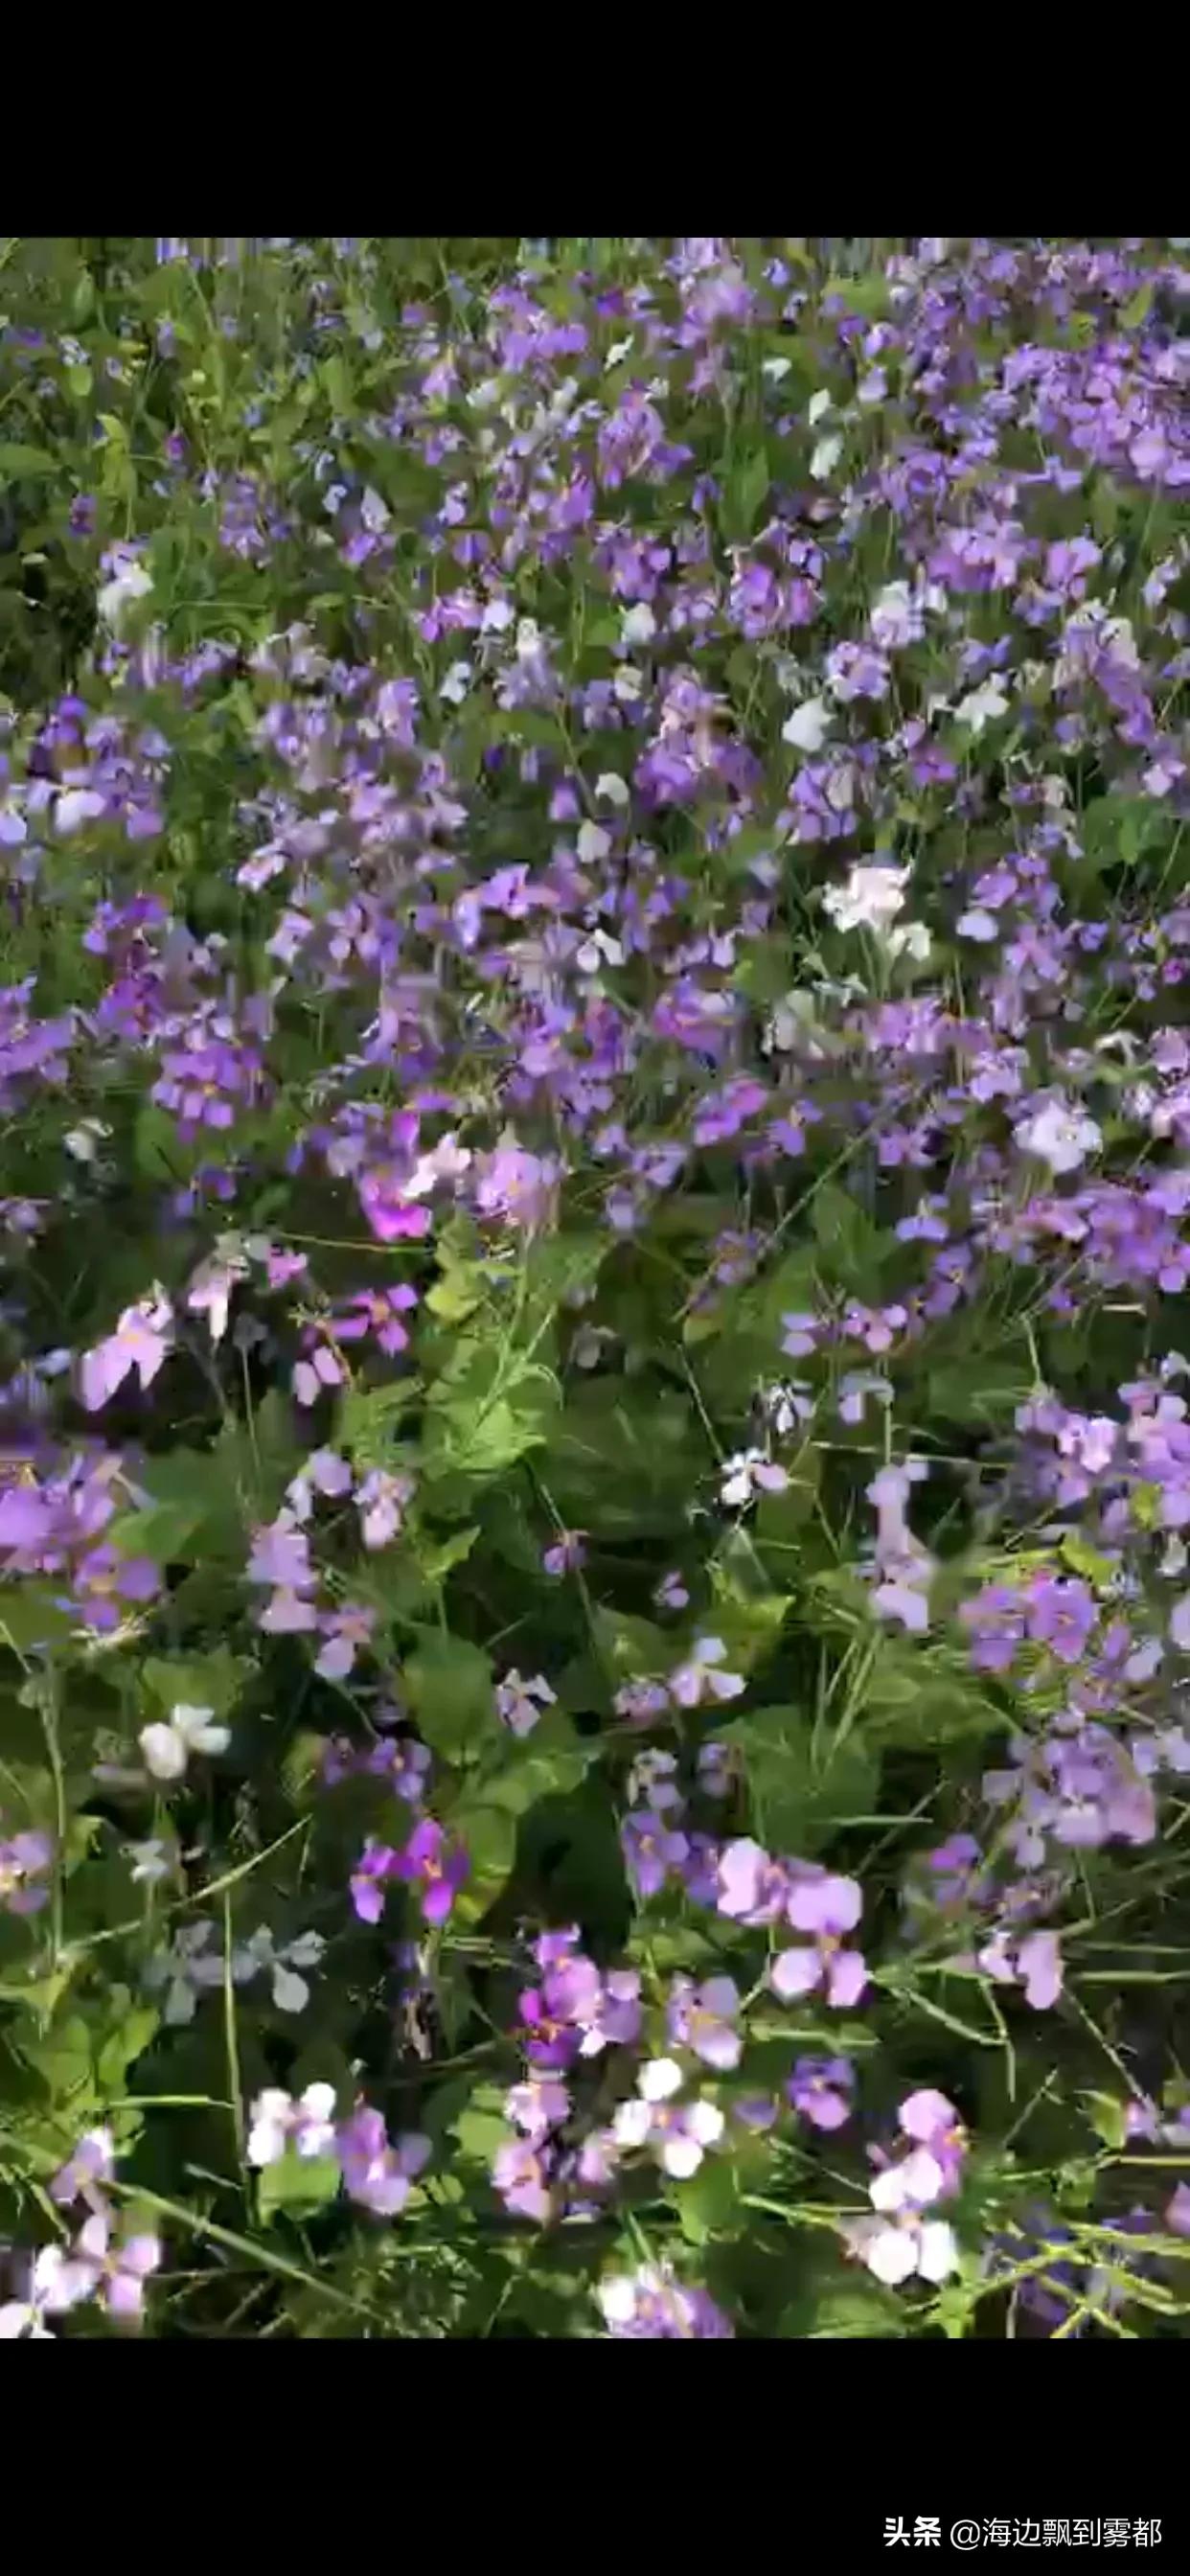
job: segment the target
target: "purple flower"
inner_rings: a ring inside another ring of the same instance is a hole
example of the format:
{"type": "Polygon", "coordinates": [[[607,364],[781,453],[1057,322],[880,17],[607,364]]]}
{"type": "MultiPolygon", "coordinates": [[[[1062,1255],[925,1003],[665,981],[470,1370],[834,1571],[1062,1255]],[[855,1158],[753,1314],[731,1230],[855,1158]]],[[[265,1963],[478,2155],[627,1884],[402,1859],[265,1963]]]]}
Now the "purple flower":
{"type": "Polygon", "coordinates": [[[855,1881],[823,1871],[796,1877],[786,1903],[786,1916],[793,1928],[813,1935],[813,1947],[789,1947],[778,1954],[769,1972],[774,1990],[785,2002],[809,1994],[823,1985],[828,2004],[844,2010],[858,2002],[867,1984],[867,1968],[860,1952],[842,1946],[843,1939],[858,1923],[862,1909],[862,1891],[855,1881]]]}
{"type": "Polygon", "coordinates": [[[395,1859],[395,1874],[405,1881],[420,1885],[422,1916],[427,1923],[440,1926],[450,1916],[457,1892],[467,1878],[469,1867],[468,1857],[462,1846],[449,1840],[442,1827],[432,1819],[425,1819],[415,1827],[408,1842],[395,1859]]]}
{"type": "Polygon", "coordinates": [[[743,1677],[720,1669],[726,1659],[727,1647],[718,1637],[702,1637],[695,1641],[689,1660],[670,1673],[668,1687],[675,1704],[685,1708],[697,1707],[708,1693],[714,1700],[725,1701],[740,1695],[747,1687],[743,1677]]]}
{"type": "Polygon", "coordinates": [[[523,2217],[539,2224],[546,2224],[553,2212],[549,2165],[540,2145],[525,2138],[506,2141],[497,2151],[492,2166],[493,2184],[511,2214],[523,2217]]]}
{"type": "Polygon", "coordinates": [[[680,1870],[688,1857],[690,1846],[684,1833],[670,1829],[652,1808],[631,1811],[622,1819],[621,1842],[626,1872],[637,1896],[645,1901],[661,1891],[671,1870],[680,1870]]]}
{"type": "Polygon", "coordinates": [[[1190,2185],[1183,2182],[1177,2185],[1164,2213],[1164,2225],[1167,2231],[1182,2237],[1190,2237],[1190,2185]]]}
{"type": "Polygon", "coordinates": [[[118,1391],[130,1373],[136,1371],[142,1390],[147,1389],[163,1365],[172,1342],[172,1307],[160,1288],[152,1296],[123,1311],[115,1334],[83,1355],[80,1370],[80,1389],[83,1404],[88,1411],[97,1411],[118,1391]]]}
{"type": "Polygon", "coordinates": [[[109,1634],[121,1624],[121,1602],[146,1602],[154,1597],[162,1585],[158,1567],[146,1558],[123,1558],[114,1547],[106,1546],[90,1551],[80,1559],[75,1571],[73,1604],[84,1623],[98,1633],[109,1634]]]}
{"type": "Polygon", "coordinates": [[[49,2184],[50,2196],[61,2206],[68,2206],[82,2196],[94,2210],[104,2207],[100,2186],[113,2180],[115,2165],[114,2144],[110,2130],[101,2128],[84,2134],[68,2160],[59,2170],[49,2184]]]}
{"type": "Polygon", "coordinates": [[[649,2265],[632,2274],[607,2276],[596,2293],[609,2336],[618,2339],[729,2339],[735,2330],[705,2290],[681,2285],[668,2265],[649,2265]]]}
{"type": "Polygon", "coordinates": [[[399,1284],[393,1288],[381,1291],[361,1290],[347,1300],[344,1308],[336,1310],[335,1335],[340,1342],[349,1343],[371,1335],[385,1354],[394,1357],[408,1347],[409,1333],[401,1318],[415,1308],[418,1302],[416,1290],[404,1284],[399,1284]]]}
{"type": "Polygon", "coordinates": [[[741,1836],[727,1843],[719,1854],[717,1876],[718,1889],[717,1910],[728,1918],[753,1925],[774,1923],[785,1912],[790,1890],[789,1872],[783,1863],[772,1859],[753,1839],[741,1836]]]}
{"type": "Polygon", "coordinates": [[[248,1582],[276,1587],[288,1593],[301,1593],[313,1587],[316,1578],[310,1564],[308,1539],[290,1512],[283,1511],[275,1522],[257,1529],[246,1572],[248,1582]]]}
{"type": "Polygon", "coordinates": [[[898,2111],[898,2123],[903,2133],[914,2145],[925,2149],[934,2160],[943,2178],[941,2189],[949,2193],[957,2187],[967,2146],[967,2132],[954,2106],[946,2096],[931,2088],[922,2088],[905,2098],[898,2111]]]}
{"type": "Polygon", "coordinates": [[[51,1891],[47,1882],[53,1859],[53,1843],[47,1834],[37,1831],[24,1831],[0,1843],[0,1905],[11,1914],[18,1916],[34,1914],[47,1903],[51,1891]]]}
{"type": "Polygon", "coordinates": [[[561,2127],[570,2115],[571,2099],[566,2086],[555,2079],[544,2075],[532,2077],[510,2089],[504,2104],[506,2116],[535,2147],[554,2129],[561,2127]]]}
{"type": "Polygon", "coordinates": [[[336,2132],[335,2145],[347,2194],[351,2199],[381,2217],[395,2217],[404,2207],[415,2179],[431,2153],[431,2140],[418,2133],[406,2133],[390,2144],[381,2112],[361,2103],[336,2132]]]}
{"type": "Polygon", "coordinates": [[[1019,1983],[1024,1987],[1025,1999],[1035,2010],[1047,2010],[1057,2001],[1063,1987],[1063,1969],[1058,1934],[1039,1930],[1018,1941],[1011,1941],[1005,1933],[999,1931],[977,1955],[977,1964],[984,1973],[998,1983],[1019,1983]]]}
{"type": "Polygon", "coordinates": [[[370,1835],[350,1880],[350,1892],[355,1913],[359,1919],[370,1924],[378,1923],[384,1911],[384,1889],[390,1880],[404,1874],[398,1870],[398,1852],[370,1835]]]}
{"type": "Polygon", "coordinates": [[[340,1610],[319,1613],[318,1626],[325,1640],[315,1661],[314,1670],[326,1679],[344,1679],[352,1670],[358,1653],[367,1648],[376,1624],[377,1613],[366,1605],[358,1602],[345,1604],[340,1610]]]}
{"type": "Polygon", "coordinates": [[[582,1567],[585,1560],[585,1532],[563,1530],[556,1541],[543,1552],[542,1567],[550,1576],[559,1577],[582,1567]]]}
{"type": "Polygon", "coordinates": [[[495,1703],[500,1717],[513,1735],[523,1738],[536,1726],[546,1707],[555,1705],[555,1695],[541,1673],[524,1682],[518,1670],[513,1669],[495,1686],[495,1703]]]}
{"type": "Polygon", "coordinates": [[[667,2029],[671,2045],[690,2048],[706,2064],[720,2071],[729,2071],[738,2065],[743,2052],[743,2038],[735,2026],[740,2008],[739,1991],[730,1976],[713,1977],[698,1987],[686,1976],[675,1976],[667,2006],[667,2029]]]}
{"type": "Polygon", "coordinates": [[[1087,1584],[1076,1580],[1042,1578],[1033,1584],[1026,1598],[1026,1615],[1029,1635],[1037,1642],[1047,1644],[1051,1653],[1064,1663],[1076,1663],[1082,1655],[1097,1621],[1098,1611],[1094,1596],[1087,1584]]]}
{"type": "Polygon", "coordinates": [[[97,2211],[85,2222],[68,2259],[86,2285],[79,2295],[95,2295],[110,2315],[123,2321],[139,2321],[143,2311],[146,2278],[160,2265],[162,2250],[160,2240],[148,2231],[128,2234],[114,2244],[112,2240],[113,2221],[107,2211],[97,2211]]]}
{"type": "Polygon", "coordinates": [[[851,2115],[855,2076],[852,2062],[845,2058],[803,2058],[797,2060],[787,2086],[788,2098],[794,2110],[816,2127],[825,2131],[832,2131],[842,2126],[851,2115]]]}

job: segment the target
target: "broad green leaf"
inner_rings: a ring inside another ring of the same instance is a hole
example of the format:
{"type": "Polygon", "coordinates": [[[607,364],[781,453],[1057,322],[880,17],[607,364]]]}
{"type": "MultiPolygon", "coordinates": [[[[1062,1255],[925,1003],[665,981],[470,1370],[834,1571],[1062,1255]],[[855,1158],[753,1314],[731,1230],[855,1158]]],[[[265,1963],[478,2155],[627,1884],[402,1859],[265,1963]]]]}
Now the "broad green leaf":
{"type": "Polygon", "coordinates": [[[288,2151],[273,2163],[264,2167],[259,2176],[258,2197],[261,2219],[266,2222],[279,2211],[294,2217],[308,2216],[332,2202],[338,2194],[342,2177],[336,2157],[303,2157],[294,2152],[288,2151]]]}
{"type": "Polygon", "coordinates": [[[21,442],[0,442],[0,477],[13,480],[45,477],[58,474],[60,461],[46,449],[21,442]]]}
{"type": "Polygon", "coordinates": [[[475,1761],[501,1732],[494,1700],[490,1659],[478,1648],[461,1638],[428,1630],[404,1667],[404,1683],[420,1730],[433,1751],[447,1761],[457,1762],[475,1761]]]}

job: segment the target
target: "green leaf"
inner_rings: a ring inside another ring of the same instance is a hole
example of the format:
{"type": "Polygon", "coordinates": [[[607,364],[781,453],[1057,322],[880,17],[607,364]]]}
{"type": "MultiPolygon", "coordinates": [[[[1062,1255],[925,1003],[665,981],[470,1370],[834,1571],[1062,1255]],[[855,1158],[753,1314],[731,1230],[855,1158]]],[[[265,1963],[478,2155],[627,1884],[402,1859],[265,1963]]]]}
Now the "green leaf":
{"type": "Polygon", "coordinates": [[[479,1648],[453,1635],[424,1631],[421,1644],[404,1666],[405,1686],[423,1736],[436,1754],[451,1763],[474,1761],[499,1733],[489,1658],[479,1648]]]}
{"type": "Polygon", "coordinates": [[[174,1659],[148,1658],[141,1667],[141,1678],[146,1691],[166,1713],[178,1704],[210,1708],[217,1718],[223,1718],[233,1709],[239,1697],[245,1675],[253,1668],[247,1659],[234,1656],[228,1648],[222,1646],[203,1656],[174,1659]]]}
{"type": "Polygon", "coordinates": [[[812,1231],[820,1250],[823,1268],[834,1283],[854,1291],[873,1290],[878,1284],[881,1264],[891,1245],[849,1192],[833,1182],[826,1182],[815,1191],[811,1212],[812,1231]]]}
{"type": "Polygon", "coordinates": [[[735,2167],[728,2157],[711,2154],[705,2158],[697,2173],[675,2191],[680,2228],[689,2244],[700,2246],[716,2235],[724,2233],[737,2222],[739,2216],[735,2167]]]}
{"type": "Polygon", "coordinates": [[[902,2336],[906,2331],[905,2313],[893,2297],[873,2283],[849,2282],[825,2291],[815,2303],[810,2324],[802,2322],[798,2330],[801,2337],[844,2339],[902,2336]]]}
{"type": "Polygon", "coordinates": [[[48,1586],[10,1581],[0,1585],[0,1646],[6,1642],[21,1655],[63,1644],[68,1640],[75,1624],[69,1612],[60,1608],[48,1586]]]}
{"type": "Polygon", "coordinates": [[[777,1705],[754,1712],[730,1725],[730,1740],[741,1749],[757,1833],[767,1845],[786,1851],[813,1852],[852,1816],[874,1812],[878,1792],[880,1766],[876,1752],[855,1733],[823,1748],[816,1759],[813,1733],[802,1710],[777,1705]]]}
{"type": "Polygon", "coordinates": [[[562,1707],[549,1708],[526,1740],[508,1736],[506,1757],[500,1769],[483,1780],[482,1799],[519,1816],[544,1797],[565,1794],[578,1786],[598,1748],[582,1741],[562,1707]]]}
{"type": "Polygon", "coordinates": [[[341,1448],[351,1455],[360,1469],[392,1469],[395,1462],[397,1429],[401,1416],[421,1396],[420,1384],[414,1379],[402,1379],[376,1389],[352,1388],[342,1397],[339,1408],[336,1438],[341,1448]]]}
{"type": "Polygon", "coordinates": [[[326,2206],[336,2198],[341,2183],[341,2168],[334,2156],[307,2158],[288,2151],[275,2162],[263,2168],[259,2178],[259,2207],[261,2219],[266,2222],[280,2210],[291,2216],[307,2216],[326,2206]]]}
{"type": "Polygon", "coordinates": [[[769,488],[770,476],[767,451],[761,446],[749,456],[733,475],[729,488],[730,513],[734,532],[740,539],[746,539],[754,528],[769,488]]]}
{"type": "Polygon", "coordinates": [[[0,475],[13,480],[57,475],[60,460],[46,449],[21,442],[0,443],[0,475]]]}
{"type": "Polygon", "coordinates": [[[451,1812],[450,1823],[466,1847],[471,1870],[456,1900],[456,1912],[461,1923],[473,1923],[481,1919],[505,1886],[514,1862],[517,1843],[517,1817],[506,1806],[479,1800],[461,1805],[451,1812]]]}
{"type": "Polygon", "coordinates": [[[594,1628],[601,1650],[617,1685],[629,1679],[665,1675],[676,1659],[673,1641],[655,1623],[608,1608],[600,1608],[594,1614],[594,1628]]]}
{"type": "Polygon", "coordinates": [[[484,2081],[472,2089],[466,2106],[454,2121],[452,2131],[462,2155],[468,2160],[489,2166],[497,2149],[508,2142],[511,2133],[503,2108],[503,2091],[497,2086],[484,2081]]]}

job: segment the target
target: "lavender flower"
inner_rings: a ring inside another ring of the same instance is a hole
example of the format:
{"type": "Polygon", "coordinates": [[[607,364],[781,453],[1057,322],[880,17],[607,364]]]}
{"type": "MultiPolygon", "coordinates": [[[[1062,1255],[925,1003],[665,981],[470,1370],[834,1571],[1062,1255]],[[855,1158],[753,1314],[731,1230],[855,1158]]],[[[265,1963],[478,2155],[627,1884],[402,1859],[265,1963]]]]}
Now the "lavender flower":
{"type": "Polygon", "coordinates": [[[843,2126],[852,2113],[855,2077],[852,2062],[845,2058],[802,2058],[797,2060],[787,2086],[787,2094],[792,2107],[814,2127],[829,2132],[843,2126]]]}
{"type": "Polygon", "coordinates": [[[114,2241],[112,2220],[109,2213],[99,2210],[86,2220],[69,2257],[69,2271],[81,2284],[76,2296],[94,2295],[108,2314],[124,2323],[139,2322],[143,2313],[146,2278],[161,2265],[162,2249],[159,2237],[147,2231],[132,2232],[114,2241]]]}
{"type": "Polygon", "coordinates": [[[362,2104],[336,2131],[335,2144],[348,2197],[379,2217],[395,2217],[403,2209],[416,2178],[432,2151],[429,2138],[409,2132],[392,2144],[388,2140],[382,2114],[362,2104]]]}
{"type": "Polygon", "coordinates": [[[787,1898],[786,1915],[793,1929],[813,1935],[813,1946],[788,1947],[777,1954],[770,1971],[773,1990],[786,2002],[824,1988],[827,2003],[841,2010],[857,2003],[867,1984],[867,1968],[860,1952],[842,1946],[845,1935],[857,1926],[862,1909],[862,1892],[856,1882],[824,1872],[797,1876],[787,1898]]]}
{"type": "Polygon", "coordinates": [[[619,2339],[729,2339],[735,2330],[704,2290],[681,2285],[668,2265],[644,2265],[634,2274],[609,2276],[600,2284],[597,2295],[609,2336],[619,2339]]]}
{"type": "Polygon", "coordinates": [[[697,1986],[687,1977],[674,1978],[667,2007],[667,2032],[672,2046],[689,2048],[706,2064],[719,2071],[729,2071],[738,2065],[743,2052],[743,2037],[735,2026],[740,2010],[739,1991],[731,1977],[714,1977],[697,1986]]]}
{"type": "Polygon", "coordinates": [[[54,1847],[49,1835],[38,1831],[23,1831],[0,1843],[0,1906],[13,1915],[29,1915],[38,1911],[48,1902],[50,1891],[48,1876],[53,1867],[54,1847]]]}

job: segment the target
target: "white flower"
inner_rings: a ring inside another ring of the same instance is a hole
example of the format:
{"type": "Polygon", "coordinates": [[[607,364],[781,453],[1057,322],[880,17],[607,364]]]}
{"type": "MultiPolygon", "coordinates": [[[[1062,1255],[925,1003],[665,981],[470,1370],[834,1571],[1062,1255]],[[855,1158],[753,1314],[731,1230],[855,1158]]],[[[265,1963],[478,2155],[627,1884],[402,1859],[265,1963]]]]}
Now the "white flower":
{"type": "Polygon", "coordinates": [[[147,1767],[154,1778],[165,1783],[184,1778],[192,1754],[218,1754],[224,1752],[231,1740],[229,1727],[211,1723],[214,1713],[211,1709],[177,1704],[168,1723],[150,1724],[141,1730],[138,1738],[147,1767]]]}
{"type": "Polygon", "coordinates": [[[514,1668],[495,1687],[495,1702],[500,1717],[514,1735],[524,1737],[536,1726],[545,1708],[555,1703],[555,1695],[543,1676],[539,1674],[525,1682],[514,1668]]]}
{"type": "Polygon", "coordinates": [[[1047,1164],[1055,1175],[1075,1170],[1089,1155],[1098,1151],[1103,1141],[1101,1129],[1081,1109],[1058,1102],[1051,1102],[1014,1131],[1017,1144],[1047,1164]]]}
{"type": "Polygon", "coordinates": [[[224,1984],[224,1962],[221,1954],[208,1948],[214,1932],[210,1921],[201,1921],[181,1929],[170,1947],[152,1957],[146,1965],[145,1978],[150,1989],[167,1986],[162,2015],[168,2026],[183,2026],[194,2019],[199,1994],[224,1984]]]}
{"type": "Polygon", "coordinates": [[[105,583],[98,593],[97,606],[99,617],[114,630],[119,628],[126,607],[132,602],[149,594],[153,586],[151,577],[138,561],[124,550],[116,550],[122,558],[113,577],[105,583]]]}
{"type": "Polygon", "coordinates": [[[847,2242],[876,2278],[889,2287],[898,2286],[915,2274],[936,2285],[958,2269],[958,2247],[950,2225],[924,2215],[944,2188],[945,2176],[935,2157],[922,2147],[876,2175],[868,2190],[876,2215],[849,2224],[843,2231],[847,2242]]]}
{"type": "Polygon", "coordinates": [[[57,2313],[75,2304],[83,2290],[79,2266],[72,2263],[59,2247],[49,2246],[38,2253],[31,2267],[27,2298],[0,2305],[0,2339],[54,2339],[44,2321],[46,2313],[57,2313]]]}
{"type": "Polygon", "coordinates": [[[656,634],[656,620],[651,606],[646,602],[638,602],[623,613],[621,621],[621,641],[627,647],[648,644],[656,634]]]}
{"type": "Polygon", "coordinates": [[[390,513],[381,496],[370,486],[365,489],[361,504],[361,520],[368,533],[378,536],[383,535],[390,522],[390,513]]]}
{"type": "Polygon", "coordinates": [[[933,2284],[939,2284],[959,2268],[958,2246],[952,2228],[944,2221],[923,2219],[918,2212],[906,2212],[895,2222],[874,2218],[859,2220],[843,2230],[848,2243],[870,2271],[886,2287],[898,2287],[915,2274],[933,2284]]]}
{"type": "Polygon", "coordinates": [[[656,2103],[669,2099],[681,2089],[683,2078],[681,2066],[671,2058],[661,2058],[645,2062],[638,2073],[638,2090],[645,2103],[656,2103]]]}
{"type": "Polygon", "coordinates": [[[636,2315],[639,2294],[642,2286],[652,2290],[660,2282],[660,2275],[651,2270],[647,2274],[611,2276],[598,2286],[596,2295],[606,2323],[611,2326],[625,2326],[632,2323],[636,2315]]]}
{"type": "Polygon", "coordinates": [[[784,1438],[814,1416],[814,1401],[809,1389],[803,1382],[783,1381],[763,1391],[762,1400],[764,1410],[779,1438],[784,1438]]]}
{"type": "Polygon", "coordinates": [[[712,1636],[695,1640],[690,1659],[671,1673],[668,1685],[671,1696],[679,1706],[692,1707],[699,1705],[706,1694],[720,1701],[740,1696],[746,1686],[743,1676],[719,1670],[726,1658],[727,1649],[723,1639],[712,1636]]]}
{"type": "Polygon", "coordinates": [[[96,791],[79,788],[63,790],[56,799],[53,818],[55,831],[61,837],[70,836],[87,822],[101,817],[105,810],[105,798],[96,791]]]}
{"type": "Polygon", "coordinates": [[[605,372],[610,371],[631,353],[634,345],[633,339],[630,335],[613,343],[605,360],[605,372]]]}
{"type": "Polygon", "coordinates": [[[461,704],[466,695],[472,676],[471,665],[461,658],[452,664],[439,687],[439,696],[448,702],[457,705],[461,704]]]}
{"type": "Polygon", "coordinates": [[[919,2211],[937,2199],[945,2179],[942,2168],[926,2148],[918,2148],[900,2161],[877,2174],[869,2188],[869,2196],[875,2209],[883,2215],[911,2208],[919,2211]]]}
{"type": "Polygon", "coordinates": [[[761,371],[771,382],[780,383],[790,371],[792,361],[784,357],[777,356],[768,358],[762,361],[761,371]]]}
{"type": "Polygon", "coordinates": [[[622,666],[615,674],[612,685],[614,694],[621,703],[634,703],[641,697],[644,684],[642,674],[633,666],[622,666]]]}
{"type": "Polygon", "coordinates": [[[821,388],[811,397],[807,411],[807,419],[810,426],[815,426],[831,407],[831,395],[827,389],[821,388]]]}
{"type": "Polygon", "coordinates": [[[886,946],[893,957],[906,952],[919,962],[924,962],[930,954],[930,935],[925,923],[915,922],[893,928],[886,935],[886,946]]]}
{"type": "Polygon", "coordinates": [[[617,2146],[629,2149],[651,2146],[664,2170],[674,2178],[687,2180],[699,2169],[705,2148],[718,2142],[724,2132],[724,2116],[717,2106],[701,2098],[669,2109],[684,2080],[681,2067],[671,2058],[648,2061],[638,2072],[636,2097],[620,2105],[614,2115],[613,2134],[617,2146]]]}
{"type": "Polygon", "coordinates": [[[993,677],[964,697],[955,708],[956,720],[968,726],[974,736],[978,738],[987,724],[1008,712],[1009,701],[993,677]]]}
{"type": "Polygon", "coordinates": [[[810,457],[810,477],[817,481],[824,481],[829,477],[842,452],[843,441],[839,434],[832,433],[817,442],[810,457]]]}
{"type": "Polygon", "coordinates": [[[723,1463],[720,1500],[727,1508],[739,1508],[750,1503],[757,1489],[768,1492],[780,1492],[787,1489],[789,1480],[785,1470],[779,1465],[772,1462],[759,1449],[750,1449],[727,1458],[723,1463]]]}
{"type": "Polygon", "coordinates": [[[845,887],[829,889],[823,898],[824,908],[842,932],[863,928],[879,934],[885,932],[903,907],[910,869],[891,866],[856,864],[845,887]]]}
{"type": "Polygon", "coordinates": [[[318,1967],[327,1946],[322,1935],[314,1931],[306,1932],[278,1948],[268,1927],[262,1925],[249,1941],[233,1953],[232,1971],[235,1982],[246,1982],[263,1970],[271,1972],[273,2004],[280,2012],[297,2013],[304,2009],[310,1998],[310,1989],[304,1977],[297,1973],[298,1969],[318,1967]]]}
{"type": "Polygon", "coordinates": [[[175,1849],[159,1838],[151,1838],[143,1842],[129,1842],[125,1847],[125,1855],[132,1864],[131,1875],[133,1883],[156,1885],[172,1873],[175,1860],[175,1849]]]}
{"type": "Polygon", "coordinates": [[[591,821],[583,821],[577,836],[577,854],[581,865],[598,863],[608,855],[612,846],[612,836],[604,827],[591,821]]]}
{"type": "Polygon", "coordinates": [[[884,586],[874,600],[869,619],[869,633],[874,644],[881,650],[897,649],[919,640],[924,632],[924,608],[927,603],[932,605],[938,593],[915,596],[907,582],[899,580],[884,586]]]}
{"type": "Polygon", "coordinates": [[[515,612],[511,604],[500,597],[487,602],[481,618],[481,633],[502,633],[512,624],[515,612]]]}
{"type": "Polygon", "coordinates": [[[822,747],[833,720],[831,710],[821,697],[811,697],[795,708],[782,726],[782,739],[794,747],[810,754],[816,754],[822,747]]]}
{"type": "Polygon", "coordinates": [[[623,963],[624,952],[621,943],[609,934],[598,928],[584,941],[576,953],[576,963],[584,974],[596,974],[604,961],[610,965],[619,965],[623,963]]]}
{"type": "Polygon", "coordinates": [[[96,1119],[85,1119],[75,1128],[67,1132],[62,1141],[74,1159],[87,1166],[93,1165],[97,1159],[101,1143],[112,1134],[111,1127],[96,1119]]]}
{"type": "Polygon", "coordinates": [[[438,1183],[460,1179],[472,1162],[471,1150],[459,1146],[456,1134],[452,1131],[441,1138],[429,1152],[420,1157],[412,1173],[402,1182],[402,1196],[407,1199],[419,1199],[427,1196],[438,1183]]]}
{"type": "Polygon", "coordinates": [[[700,2098],[690,2104],[682,2113],[682,2126],[666,2139],[660,2151],[663,2169],[675,2179],[689,2179],[700,2167],[706,2147],[717,2144],[723,2134],[724,2114],[714,2105],[700,2098]]]}
{"type": "Polygon", "coordinates": [[[329,2154],[334,2143],[335,2088],[326,2082],[309,2084],[297,2102],[282,2088],[266,2088],[253,2102],[247,2148],[248,2161],[259,2169],[280,2160],[291,2140],[301,2158],[313,2158],[329,2154]]]}
{"type": "Polygon", "coordinates": [[[600,775],[595,784],[595,796],[621,808],[626,808],[630,801],[630,789],[627,783],[619,774],[608,772],[600,775]]]}

